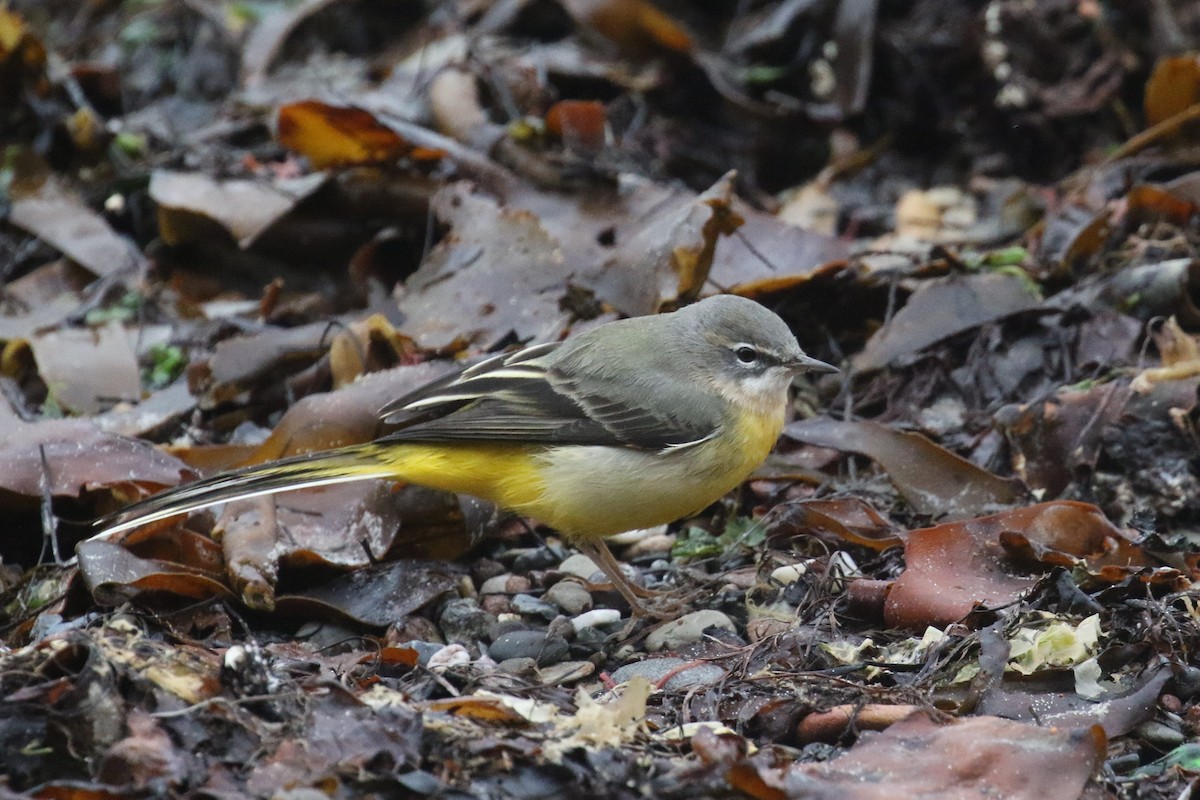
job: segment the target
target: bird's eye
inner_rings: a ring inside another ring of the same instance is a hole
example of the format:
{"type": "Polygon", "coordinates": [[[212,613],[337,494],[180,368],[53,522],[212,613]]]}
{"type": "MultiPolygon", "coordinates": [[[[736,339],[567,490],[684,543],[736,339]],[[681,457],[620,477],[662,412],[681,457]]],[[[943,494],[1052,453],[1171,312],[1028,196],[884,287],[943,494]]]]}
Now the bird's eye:
{"type": "Polygon", "coordinates": [[[740,363],[747,366],[756,364],[759,359],[759,354],[757,350],[749,346],[743,345],[736,348],[735,355],[740,363]]]}

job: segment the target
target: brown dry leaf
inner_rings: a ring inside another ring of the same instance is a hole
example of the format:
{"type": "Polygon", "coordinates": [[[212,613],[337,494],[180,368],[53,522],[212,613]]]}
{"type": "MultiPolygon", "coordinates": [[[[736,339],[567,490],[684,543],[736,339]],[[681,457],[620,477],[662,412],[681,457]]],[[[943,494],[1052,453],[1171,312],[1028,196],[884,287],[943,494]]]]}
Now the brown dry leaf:
{"type": "Polygon", "coordinates": [[[405,315],[400,329],[428,349],[443,348],[462,336],[474,342],[483,350],[490,350],[511,335],[520,341],[557,339],[565,327],[566,317],[560,306],[569,278],[559,244],[548,234],[534,214],[498,205],[494,200],[463,183],[449,185],[435,195],[430,208],[442,223],[450,226],[450,232],[429,254],[408,281],[398,309],[405,315]]]}
{"type": "MultiPolygon", "coordinates": [[[[271,434],[242,464],[261,463],[301,453],[329,449],[340,446],[370,441],[383,433],[378,412],[389,402],[447,373],[452,367],[442,362],[429,362],[416,365],[402,366],[368,375],[334,392],[309,395],[292,405],[276,425],[271,434]]],[[[182,454],[183,459],[192,461],[188,454],[182,454]]]]}
{"type": "Polygon", "coordinates": [[[97,276],[107,276],[136,266],[141,260],[138,249],[133,243],[113,230],[102,216],[83,203],[79,196],[53,179],[47,179],[35,188],[18,190],[14,183],[8,221],[41,239],[97,276]]]}
{"type": "Polygon", "coordinates": [[[76,414],[95,414],[123,401],[137,401],[142,391],[141,376],[137,358],[130,345],[130,336],[119,323],[111,322],[99,328],[61,328],[34,335],[29,342],[38,371],[52,398],[65,409],[76,414]]]}
{"type": "Polygon", "coordinates": [[[1134,572],[1153,568],[1152,579],[1171,583],[1183,581],[1179,571],[1162,567],[1105,518],[1096,506],[1072,501],[1056,501],[909,532],[905,546],[906,570],[892,585],[885,602],[885,619],[889,626],[920,629],[928,625],[941,627],[964,618],[981,603],[993,608],[1013,602],[1037,580],[1016,563],[1068,566],[1081,565],[1103,580],[1115,582],[1134,572]]]}
{"type": "Polygon", "coordinates": [[[913,189],[907,192],[897,201],[895,212],[896,223],[894,235],[927,241],[940,242],[961,240],[977,221],[977,213],[974,198],[956,187],[935,187],[928,190],[913,189]]]}
{"type": "Polygon", "coordinates": [[[455,496],[415,485],[399,489],[390,481],[376,480],[282,493],[266,500],[251,500],[228,504],[220,519],[227,561],[249,570],[271,581],[276,559],[298,566],[333,565],[352,568],[362,566],[399,548],[405,556],[454,556],[462,553],[471,541],[463,510],[455,496]]]}
{"type": "Polygon", "coordinates": [[[97,540],[81,542],[77,548],[79,569],[85,585],[99,604],[116,605],[147,593],[164,593],[200,601],[217,597],[228,598],[231,593],[219,574],[192,568],[178,563],[140,558],[124,547],[110,542],[97,540]]]}
{"type": "Polygon", "coordinates": [[[260,235],[323,185],[326,175],[314,174],[295,178],[219,180],[204,174],[157,170],[151,176],[149,193],[158,205],[158,220],[160,233],[164,241],[171,245],[206,242],[214,223],[227,232],[241,248],[249,248],[260,235]]]}
{"type": "Polygon", "coordinates": [[[564,100],[551,105],[545,115],[546,132],[562,141],[565,146],[577,151],[594,152],[601,150],[605,145],[608,132],[606,114],[604,105],[598,101],[564,100]]]}
{"type": "Polygon", "coordinates": [[[904,497],[918,513],[953,518],[967,517],[1019,502],[1024,494],[1014,482],[996,476],[943,448],[918,433],[896,431],[872,421],[842,422],[824,416],[790,423],[783,431],[788,438],[813,445],[866,455],[879,463],[904,497]]]}
{"type": "Polygon", "coordinates": [[[453,589],[458,581],[457,568],[447,563],[399,560],[352,571],[321,585],[310,587],[297,592],[279,595],[276,600],[276,610],[282,614],[305,619],[331,618],[377,628],[385,628],[392,624],[400,624],[418,609],[453,589]]]}
{"type": "MultiPolygon", "coordinates": [[[[315,169],[321,170],[333,167],[390,163],[414,150],[399,134],[381,123],[369,112],[358,108],[333,106],[314,99],[283,105],[279,110],[277,120],[277,138],[282,145],[307,157],[315,169]]],[[[430,150],[423,150],[415,154],[424,159],[438,158],[443,154],[430,150]]]]}
{"type": "MultiPolygon", "coordinates": [[[[593,191],[579,196],[573,202],[562,195],[525,188],[508,197],[511,206],[532,211],[546,231],[555,239],[573,282],[594,292],[599,300],[630,316],[647,314],[678,303],[681,278],[674,259],[676,254],[701,254],[711,247],[719,225],[740,218],[745,223],[715,246],[707,277],[707,290],[729,291],[750,296],[808,280],[824,264],[842,259],[849,253],[847,244],[835,238],[802,230],[754,209],[732,194],[732,185],[727,175],[706,192],[710,205],[691,192],[639,179],[624,178],[618,192],[593,191]]],[[[701,266],[694,255],[689,263],[701,266]]]]}
{"type": "Polygon", "coordinates": [[[1067,388],[1042,401],[1022,407],[1012,421],[1006,423],[1004,432],[1011,446],[1014,471],[1038,497],[1057,497],[1075,478],[1081,467],[1093,467],[1098,456],[1105,427],[1116,422],[1125,411],[1130,388],[1122,382],[1092,386],[1079,392],[1067,388]]]}
{"type": "Polygon", "coordinates": [[[412,340],[398,332],[382,314],[373,314],[364,320],[355,321],[335,334],[330,346],[329,356],[334,390],[354,382],[364,374],[394,365],[398,361],[413,361],[416,356],[416,347],[412,340]]]}
{"type": "Polygon", "coordinates": [[[797,728],[797,736],[802,743],[818,741],[835,743],[849,731],[857,733],[870,730],[874,731],[883,730],[921,710],[918,706],[908,705],[874,704],[857,705],[844,704],[805,716],[797,728]]]}
{"type": "Polygon", "coordinates": [[[185,464],[147,443],[101,432],[89,420],[49,420],[27,423],[16,418],[5,403],[0,403],[0,489],[28,497],[40,498],[42,481],[46,481],[51,495],[78,497],[82,491],[135,485],[157,488],[176,485],[191,473],[185,464]]]}
{"type": "Polygon", "coordinates": [[[1163,324],[1151,328],[1151,335],[1159,352],[1162,363],[1162,367],[1145,369],[1135,377],[1131,385],[1132,390],[1140,394],[1149,394],[1156,383],[1187,379],[1200,375],[1200,347],[1195,339],[1182,330],[1173,315],[1163,324]]]}
{"type": "Polygon", "coordinates": [[[1125,533],[1107,520],[1099,508],[1089,504],[1070,501],[1055,501],[996,515],[992,519],[1000,522],[999,541],[1014,557],[1047,565],[1070,567],[1082,566],[1091,574],[1106,582],[1116,583],[1133,574],[1149,569],[1146,579],[1151,582],[1173,585],[1177,591],[1187,587],[1191,578],[1153,558],[1125,533]]]}
{"type": "Polygon", "coordinates": [[[301,733],[282,740],[274,750],[260,754],[245,766],[248,774],[242,793],[257,797],[274,797],[286,786],[291,793],[320,791],[319,787],[339,787],[348,783],[347,776],[374,774],[384,764],[389,771],[420,763],[423,725],[421,715],[412,709],[392,705],[373,708],[357,700],[346,689],[331,683],[305,695],[302,718],[291,721],[301,733]]]}
{"type": "Polygon", "coordinates": [[[719,237],[732,235],[745,221],[734,207],[732,171],[695,199],[671,198],[616,242],[613,253],[590,270],[587,276],[578,276],[579,283],[594,290],[598,296],[629,316],[638,316],[685,304],[698,297],[713,268],[719,237]]]}
{"type": "Polygon", "coordinates": [[[787,504],[777,530],[801,532],[807,534],[832,534],[845,541],[864,546],[878,552],[901,543],[903,538],[891,523],[863,500],[856,498],[838,498],[823,500],[809,500],[787,504]]]}
{"type": "Polygon", "coordinates": [[[185,758],[156,719],[144,711],[133,709],[126,718],[127,735],[108,749],[98,767],[97,779],[110,785],[128,787],[135,790],[151,790],[155,788],[177,787],[186,773],[185,758]]]}
{"type": "MultiPolygon", "coordinates": [[[[270,328],[259,333],[228,338],[219,342],[210,358],[190,362],[187,372],[189,384],[202,409],[211,409],[230,402],[243,402],[257,392],[279,390],[281,384],[292,378],[298,379],[330,350],[338,333],[348,327],[361,331],[366,328],[365,334],[354,337],[366,346],[361,352],[371,361],[381,354],[378,346],[399,348],[383,359],[394,363],[411,356],[411,345],[406,337],[394,334],[389,323],[372,322],[360,314],[291,328],[270,328]]],[[[342,370],[351,371],[344,358],[340,363],[342,370]]]]}
{"type": "Polygon", "coordinates": [[[1167,222],[1180,226],[1186,225],[1188,221],[1198,210],[1195,203],[1170,190],[1169,185],[1161,187],[1153,185],[1139,184],[1128,192],[1125,199],[1125,224],[1134,225],[1144,222],[1167,222]]]}
{"type": "Polygon", "coordinates": [[[27,26],[22,16],[6,7],[0,7],[0,77],[0,109],[12,108],[22,101],[22,94],[27,88],[43,96],[49,91],[49,82],[45,72],[47,57],[45,45],[27,26]]]}
{"type": "Polygon", "coordinates": [[[1010,800],[1077,799],[1106,756],[1106,739],[1101,728],[1044,728],[991,717],[975,717],[940,725],[921,712],[872,736],[864,736],[850,751],[823,763],[794,765],[786,771],[784,784],[789,796],[837,797],[841,800],[881,800],[899,797],[952,797],[958,800],[989,800],[1000,797],[1010,800]]]}
{"type": "Polygon", "coordinates": [[[689,53],[693,46],[691,37],[677,22],[645,0],[564,0],[563,5],[576,20],[618,45],[625,54],[634,57],[644,57],[663,52],[689,53]]]}
{"type": "Polygon", "coordinates": [[[1185,110],[1200,101],[1200,58],[1194,53],[1160,58],[1146,84],[1143,102],[1147,125],[1154,126],[1185,110]]]}
{"type": "Polygon", "coordinates": [[[860,373],[903,363],[926,348],[952,336],[1018,313],[1035,309],[1041,304],[1041,299],[1026,280],[1002,273],[975,274],[923,282],[896,315],[876,333],[852,362],[854,370],[860,373]]]}
{"type": "Polygon", "coordinates": [[[905,544],[905,570],[891,586],[884,603],[884,618],[888,627],[922,630],[928,626],[942,627],[963,619],[980,605],[999,607],[1014,602],[1036,582],[1034,578],[1016,574],[999,541],[998,531],[986,524],[1003,515],[974,520],[944,524],[931,528],[910,531],[905,544]]]}
{"type": "Polygon", "coordinates": [[[439,700],[430,701],[422,705],[422,710],[466,718],[480,723],[525,726],[528,720],[501,700],[484,697],[456,697],[439,700]]]}

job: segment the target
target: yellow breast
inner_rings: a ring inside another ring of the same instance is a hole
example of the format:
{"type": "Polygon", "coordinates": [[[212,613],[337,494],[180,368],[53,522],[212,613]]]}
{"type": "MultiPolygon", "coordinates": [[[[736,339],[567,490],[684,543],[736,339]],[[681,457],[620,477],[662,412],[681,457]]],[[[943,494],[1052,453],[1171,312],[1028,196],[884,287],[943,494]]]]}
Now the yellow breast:
{"type": "Polygon", "coordinates": [[[751,415],[726,428],[712,440],[676,451],[650,452],[621,448],[568,446],[549,449],[542,455],[544,493],[530,504],[509,504],[557,528],[568,537],[599,538],[629,530],[668,523],[704,508],[741,483],[765,460],[783,427],[782,409],[777,416],[751,415]]]}

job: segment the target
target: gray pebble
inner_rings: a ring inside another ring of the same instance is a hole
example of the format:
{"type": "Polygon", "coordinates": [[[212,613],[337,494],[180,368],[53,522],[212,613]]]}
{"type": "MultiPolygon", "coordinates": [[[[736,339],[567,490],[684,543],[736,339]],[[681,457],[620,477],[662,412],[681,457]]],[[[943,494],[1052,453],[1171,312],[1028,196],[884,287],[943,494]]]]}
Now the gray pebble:
{"type": "Polygon", "coordinates": [[[589,610],[593,607],[593,599],[590,593],[579,583],[573,580],[563,580],[553,585],[545,592],[543,599],[558,606],[565,613],[572,617],[589,610]]]}
{"type": "Polygon", "coordinates": [[[732,632],[736,631],[734,624],[725,613],[710,609],[706,609],[687,614],[675,620],[666,623],[649,634],[644,643],[648,652],[655,652],[666,650],[675,650],[684,645],[701,640],[705,630],[711,627],[716,627],[732,632]]]}
{"type": "Polygon", "coordinates": [[[528,630],[520,630],[506,633],[498,637],[489,648],[488,654],[494,661],[499,662],[517,658],[534,658],[541,667],[565,660],[568,655],[568,645],[562,638],[542,631],[528,630]]]}
{"type": "Polygon", "coordinates": [[[548,622],[559,615],[559,609],[554,605],[545,601],[526,594],[516,594],[511,599],[511,605],[514,612],[522,615],[539,617],[548,622]]]}
{"type": "Polygon", "coordinates": [[[1147,743],[1165,749],[1171,749],[1181,744],[1186,740],[1182,732],[1162,723],[1154,721],[1148,721],[1137,728],[1138,735],[1147,743]]]}
{"type": "Polygon", "coordinates": [[[445,604],[439,617],[439,626],[443,636],[448,643],[472,644],[486,638],[489,630],[496,622],[496,618],[481,607],[476,600],[465,598],[452,599],[445,604]]]}
{"type": "Polygon", "coordinates": [[[488,578],[482,583],[479,589],[479,595],[500,594],[506,594],[508,591],[507,587],[509,579],[513,576],[509,573],[505,573],[488,578]]]}
{"type": "Polygon", "coordinates": [[[690,662],[684,659],[672,657],[648,659],[624,665],[612,673],[612,680],[617,683],[622,683],[636,676],[644,677],[656,686],[669,674],[672,675],[661,688],[673,691],[685,690],[690,688],[715,684],[726,676],[726,671],[716,664],[705,662],[690,662]]]}
{"type": "Polygon", "coordinates": [[[598,566],[593,562],[591,558],[581,553],[571,555],[558,566],[559,571],[588,581],[594,575],[601,572],[598,566]]]}
{"type": "Polygon", "coordinates": [[[537,669],[537,663],[534,658],[528,657],[519,657],[503,660],[496,666],[499,670],[508,674],[519,676],[526,676],[533,675],[537,669]]]}
{"type": "Polygon", "coordinates": [[[513,561],[513,571],[517,573],[526,573],[533,570],[549,568],[557,564],[562,556],[548,547],[540,547],[521,551],[513,561]]]}

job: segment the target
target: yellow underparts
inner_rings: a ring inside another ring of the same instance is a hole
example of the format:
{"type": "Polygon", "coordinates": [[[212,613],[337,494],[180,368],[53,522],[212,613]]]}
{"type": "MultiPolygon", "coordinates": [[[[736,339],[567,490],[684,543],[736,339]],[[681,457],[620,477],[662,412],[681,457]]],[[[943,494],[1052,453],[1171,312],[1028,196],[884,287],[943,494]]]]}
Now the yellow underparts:
{"type": "Polygon", "coordinates": [[[385,465],[395,479],[482,498],[555,527],[569,539],[596,539],[628,530],[668,523],[702,509],[741,483],[763,462],[779,436],[784,421],[781,408],[778,413],[745,415],[741,420],[725,426],[721,434],[699,445],[663,452],[641,451],[615,447],[567,445],[555,446],[457,443],[445,444],[402,443],[364,446],[358,451],[385,465]]]}

